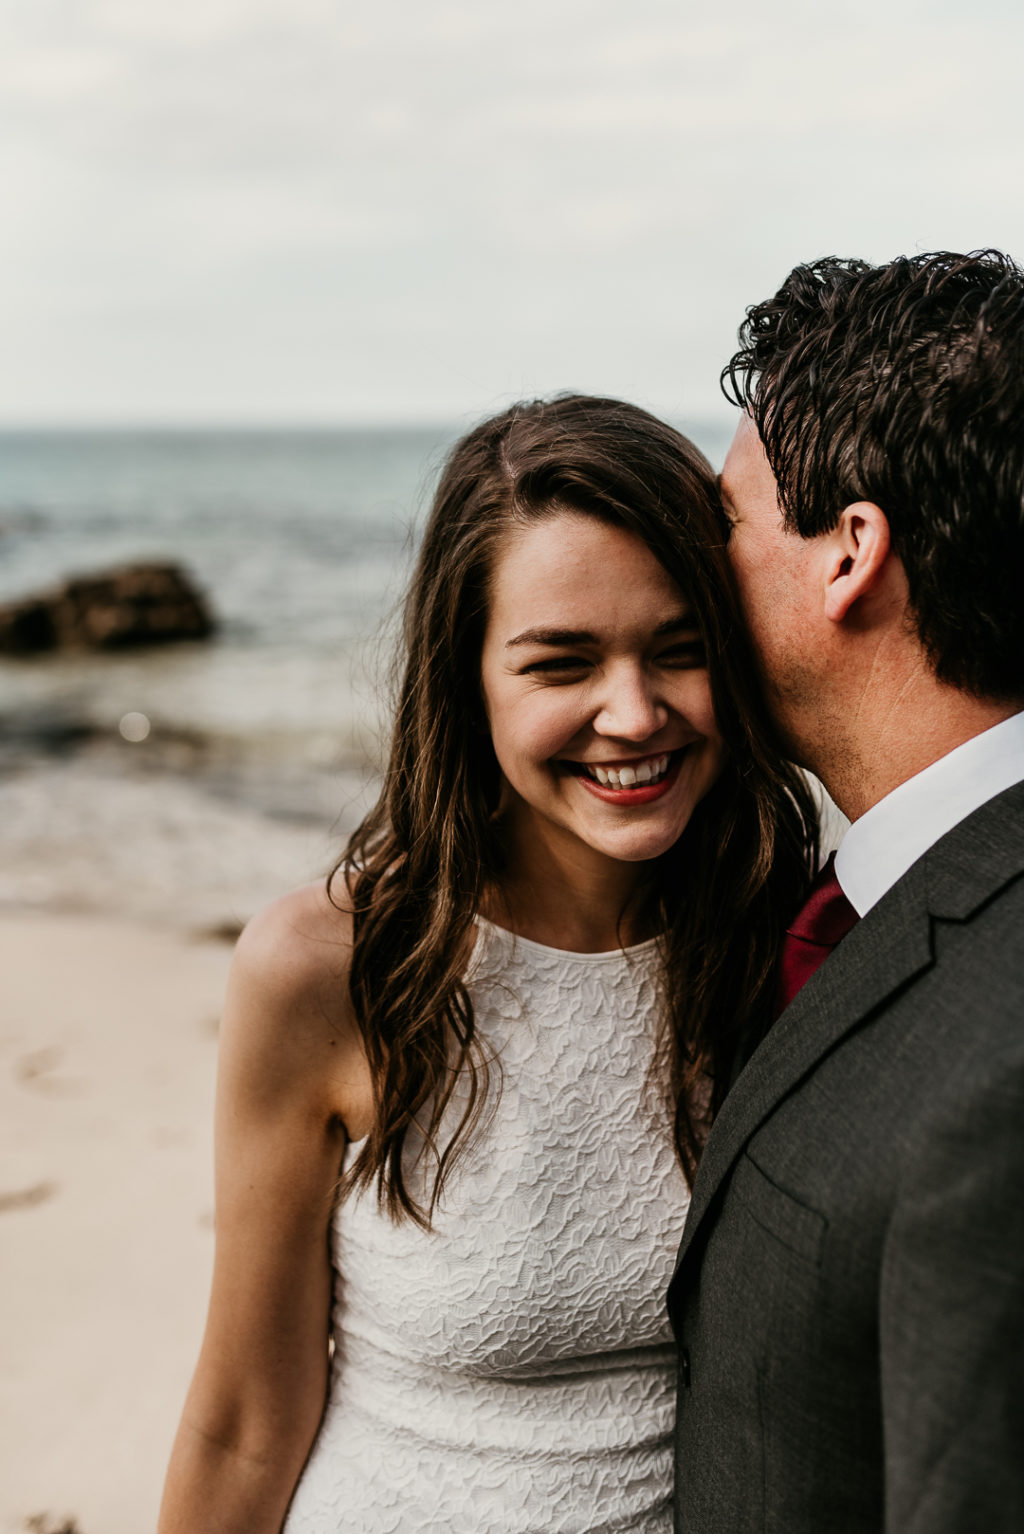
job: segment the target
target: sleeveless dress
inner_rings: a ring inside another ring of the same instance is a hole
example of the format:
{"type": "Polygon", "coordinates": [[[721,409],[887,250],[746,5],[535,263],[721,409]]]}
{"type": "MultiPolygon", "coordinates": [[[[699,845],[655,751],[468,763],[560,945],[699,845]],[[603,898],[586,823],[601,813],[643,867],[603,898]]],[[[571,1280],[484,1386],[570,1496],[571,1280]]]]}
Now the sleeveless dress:
{"type": "MultiPolygon", "coordinates": [[[[325,1416],[285,1520],[288,1534],[669,1534],[676,1360],[664,1301],[689,1197],[674,1156],[668,1107],[649,1079],[660,992],[660,963],[654,942],[604,954],[575,954],[532,943],[481,920],[467,978],[480,1034],[500,1063],[501,1095],[451,1176],[431,1233],[379,1213],[374,1191],[350,1197],[337,1208],[331,1237],[335,1277],[332,1376],[325,1416]]],[[[415,1152],[405,1162],[415,1178],[415,1152]]]]}

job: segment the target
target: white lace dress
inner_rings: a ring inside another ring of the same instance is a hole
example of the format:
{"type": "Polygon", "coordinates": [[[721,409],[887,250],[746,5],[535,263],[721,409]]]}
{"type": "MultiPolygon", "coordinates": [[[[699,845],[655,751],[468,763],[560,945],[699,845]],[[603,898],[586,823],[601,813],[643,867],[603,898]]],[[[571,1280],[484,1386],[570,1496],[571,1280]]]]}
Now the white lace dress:
{"type": "Polygon", "coordinates": [[[372,1193],[350,1199],[337,1210],[332,1244],[336,1268],[332,1381],[324,1420],[289,1509],[286,1534],[584,1534],[670,1531],[675,1362],[664,1301],[689,1197],[672,1149],[665,1107],[644,1090],[656,1027],[659,963],[653,942],[622,952],[584,955],[549,949],[482,922],[468,977],[478,1028],[501,1060],[503,1083],[497,1111],[453,1174],[432,1234],[381,1216],[372,1193]]]}

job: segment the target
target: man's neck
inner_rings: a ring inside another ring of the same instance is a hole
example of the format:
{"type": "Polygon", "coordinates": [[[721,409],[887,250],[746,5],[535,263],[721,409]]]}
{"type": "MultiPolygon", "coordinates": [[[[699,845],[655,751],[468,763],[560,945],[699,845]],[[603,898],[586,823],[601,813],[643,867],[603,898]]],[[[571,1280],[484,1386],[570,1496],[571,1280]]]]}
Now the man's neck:
{"type": "Polygon", "coordinates": [[[816,742],[815,760],[807,763],[824,784],[833,800],[850,821],[855,821],[889,793],[962,744],[1022,710],[1024,700],[1013,702],[979,698],[940,682],[930,673],[910,677],[899,687],[880,693],[867,686],[852,708],[849,701],[830,740],[816,742]]]}

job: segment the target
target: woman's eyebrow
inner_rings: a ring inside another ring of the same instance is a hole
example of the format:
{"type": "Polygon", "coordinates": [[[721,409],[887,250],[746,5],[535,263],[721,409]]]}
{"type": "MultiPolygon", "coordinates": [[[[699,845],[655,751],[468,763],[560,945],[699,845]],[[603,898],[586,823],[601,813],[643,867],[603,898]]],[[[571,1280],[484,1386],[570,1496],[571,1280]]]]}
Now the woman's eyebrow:
{"type": "MultiPolygon", "coordinates": [[[[588,631],[553,628],[530,628],[506,641],[505,648],[526,644],[534,644],[561,647],[598,643],[597,636],[588,631]]],[[[679,632],[698,632],[697,620],[691,614],[679,614],[663,621],[653,631],[655,638],[679,632]]]]}
{"type": "Polygon", "coordinates": [[[528,643],[558,646],[568,646],[589,643],[596,643],[596,636],[588,631],[571,630],[554,628],[533,628],[524,631],[506,642],[506,648],[528,643]]]}
{"type": "Polygon", "coordinates": [[[687,613],[666,620],[655,628],[654,633],[656,637],[679,632],[688,632],[699,633],[699,625],[693,614],[687,613]]]}

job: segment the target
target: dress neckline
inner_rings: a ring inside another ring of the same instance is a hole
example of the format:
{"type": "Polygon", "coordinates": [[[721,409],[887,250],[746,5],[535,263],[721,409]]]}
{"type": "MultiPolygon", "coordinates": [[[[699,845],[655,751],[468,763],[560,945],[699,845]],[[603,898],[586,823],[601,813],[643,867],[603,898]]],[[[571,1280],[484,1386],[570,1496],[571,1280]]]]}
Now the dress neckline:
{"type": "Polygon", "coordinates": [[[487,934],[493,934],[501,941],[540,955],[587,964],[605,964],[634,959],[657,950],[660,938],[655,937],[633,945],[595,952],[583,952],[555,947],[525,937],[495,923],[478,913],[474,918],[475,925],[487,934]]]}

